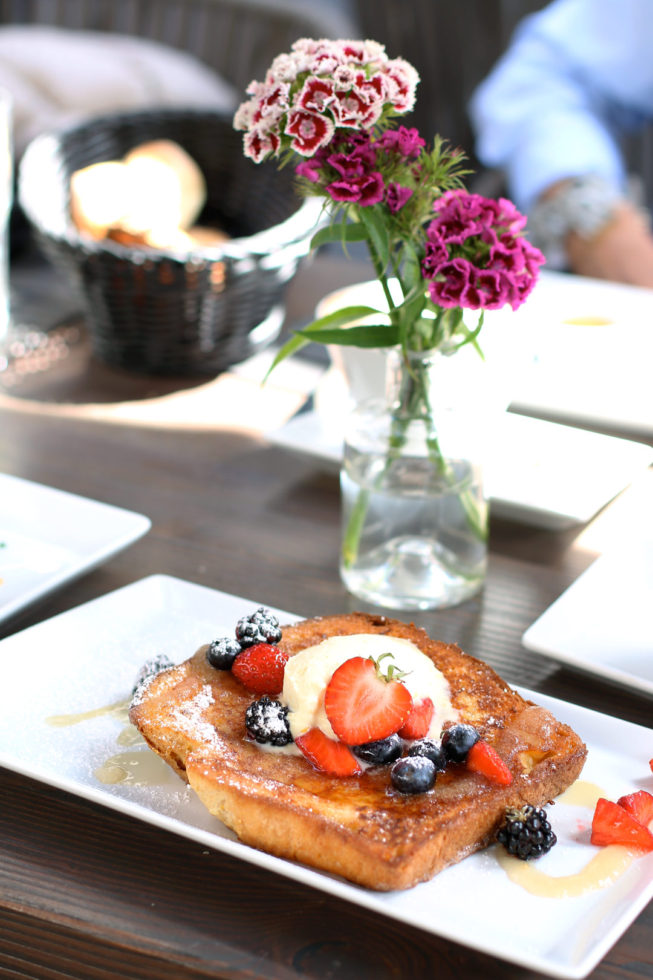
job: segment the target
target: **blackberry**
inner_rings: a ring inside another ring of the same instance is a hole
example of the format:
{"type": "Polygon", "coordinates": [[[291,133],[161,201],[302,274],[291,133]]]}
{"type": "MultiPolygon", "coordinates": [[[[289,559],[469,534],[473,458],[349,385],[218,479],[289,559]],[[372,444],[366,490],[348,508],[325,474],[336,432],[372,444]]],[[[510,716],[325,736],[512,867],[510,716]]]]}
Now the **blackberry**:
{"type": "Polygon", "coordinates": [[[442,746],[446,759],[453,762],[463,762],[472,746],[479,740],[480,736],[478,732],[473,726],[466,724],[458,724],[452,726],[444,732],[442,739],[442,746]]]}
{"type": "Polygon", "coordinates": [[[408,757],[423,756],[430,759],[433,763],[437,772],[443,772],[446,767],[446,759],[445,754],[441,746],[435,741],[431,739],[426,738],[415,741],[409,748],[407,753],[408,757]]]}
{"type": "Polygon", "coordinates": [[[172,660],[165,654],[159,654],[145,662],[138,672],[132,690],[132,697],[142,688],[144,689],[155,676],[163,670],[167,669],[173,666],[172,660]]]}
{"type": "Polygon", "coordinates": [[[248,647],[259,643],[276,644],[281,640],[282,634],[277,618],[267,609],[261,607],[253,613],[240,619],[237,624],[235,632],[236,638],[242,647],[248,647]]]}
{"type": "Polygon", "coordinates": [[[287,718],[288,708],[278,700],[274,700],[264,694],[260,699],[250,704],[246,711],[245,724],[249,735],[260,744],[269,744],[280,747],[291,743],[293,740],[287,718]]]}
{"type": "Polygon", "coordinates": [[[241,646],[235,639],[224,637],[212,641],[206,652],[206,658],[209,664],[217,669],[224,670],[230,670],[236,657],[241,651],[241,646]]]}
{"type": "Polygon", "coordinates": [[[357,757],[369,763],[379,765],[385,765],[394,762],[400,757],[402,750],[402,743],[398,735],[394,734],[384,739],[374,741],[353,747],[352,750],[357,757]]]}
{"type": "Polygon", "coordinates": [[[434,763],[425,756],[408,756],[400,759],[395,763],[391,771],[391,781],[394,788],[405,794],[416,794],[426,792],[432,788],[436,780],[436,771],[434,763]]]}
{"type": "Polygon", "coordinates": [[[509,853],[522,860],[537,858],[546,853],[555,845],[557,839],[555,834],[552,830],[545,811],[526,804],[520,809],[507,809],[506,814],[506,819],[504,824],[497,833],[497,840],[506,847],[509,853]]]}

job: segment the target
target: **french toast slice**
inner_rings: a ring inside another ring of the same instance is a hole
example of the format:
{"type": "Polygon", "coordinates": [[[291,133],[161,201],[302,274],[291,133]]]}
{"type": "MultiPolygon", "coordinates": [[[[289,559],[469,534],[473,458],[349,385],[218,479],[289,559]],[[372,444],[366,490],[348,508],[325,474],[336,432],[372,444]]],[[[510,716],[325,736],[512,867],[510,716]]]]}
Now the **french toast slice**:
{"type": "Polygon", "coordinates": [[[229,671],[216,670],[207,663],[205,646],[183,664],[161,672],[136,693],[129,716],[151,748],[187,780],[210,812],[232,829],[243,842],[273,854],[330,872],[374,890],[407,889],[492,842],[507,806],[544,805],[566,789],[581,773],[587,749],[575,731],[510,688],[488,665],[463,653],[457,646],[434,641],[421,629],[384,616],[353,613],[305,620],[284,628],[279,647],[292,655],[331,636],[378,632],[412,641],[446,677],[457,721],[473,724],[508,765],[514,777],[510,786],[499,785],[459,764],[450,764],[430,791],[419,795],[403,795],[392,788],[387,767],[373,766],[359,775],[342,778],[318,771],[302,756],[266,750],[246,736],[245,711],[254,698],[229,671]]]}

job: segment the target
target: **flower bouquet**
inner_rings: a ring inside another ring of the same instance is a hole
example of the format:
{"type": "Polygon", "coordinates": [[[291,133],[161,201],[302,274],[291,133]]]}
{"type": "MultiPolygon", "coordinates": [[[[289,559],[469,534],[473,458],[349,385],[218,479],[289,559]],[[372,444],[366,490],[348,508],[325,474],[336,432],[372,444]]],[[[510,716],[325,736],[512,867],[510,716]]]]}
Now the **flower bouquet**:
{"type": "Polygon", "coordinates": [[[389,59],[383,46],[373,41],[300,40],[274,60],[263,82],[253,81],[233,123],[244,132],[244,153],[256,162],[276,156],[282,165],[294,162],[301,194],[322,196],[329,222],[315,234],[312,245],[365,243],[385,300],[382,306],[351,305],[316,320],[300,330],[281,348],[272,366],[311,341],[392,351],[394,387],[383,425],[367,417],[362,425],[377,434],[376,446],[354,449],[347,443],[343,475],[344,525],[341,571],[350,589],[360,596],[401,608],[425,608],[460,600],[478,589],[483,576],[487,514],[479,483],[444,453],[434,406],[434,364],[470,344],[477,348],[485,310],[520,307],[534,287],[543,256],[523,235],[526,220],[507,199],[493,200],[465,190],[465,156],[436,136],[430,148],[416,129],[397,124],[397,117],[412,110],[419,78],[415,69],[402,58],[389,59]],[[475,541],[471,560],[454,544],[442,545],[446,522],[457,528],[453,538],[465,537],[463,552],[475,541]],[[422,502],[410,506],[419,496],[439,500],[434,528],[429,528],[422,502]],[[440,588],[432,576],[436,565],[456,586],[440,588]],[[406,572],[408,565],[421,567],[416,574],[406,572]]]}

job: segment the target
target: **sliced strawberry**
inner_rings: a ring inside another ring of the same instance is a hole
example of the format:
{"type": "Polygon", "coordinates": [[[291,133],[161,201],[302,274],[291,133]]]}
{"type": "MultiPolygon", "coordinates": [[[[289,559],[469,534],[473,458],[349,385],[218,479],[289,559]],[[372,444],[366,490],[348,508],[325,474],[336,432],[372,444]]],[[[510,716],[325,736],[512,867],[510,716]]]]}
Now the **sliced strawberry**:
{"type": "Polygon", "coordinates": [[[398,731],[410,714],[413,704],[411,694],[402,682],[392,677],[393,667],[389,668],[387,676],[382,673],[377,662],[370,658],[356,657],[346,661],[336,669],[325,690],[325,712],[337,737],[349,745],[357,745],[386,738],[398,731]]]}
{"type": "Polygon", "coordinates": [[[347,776],[354,775],[362,771],[361,767],[350,749],[344,743],[335,741],[324,734],[321,729],[315,727],[295,739],[295,744],[309,761],[317,768],[324,772],[340,776],[347,776]]]}
{"type": "Polygon", "coordinates": [[[501,785],[510,785],[513,780],[513,776],[508,766],[491,745],[483,740],[479,740],[468,751],[465,762],[468,768],[485,776],[488,780],[501,785]]]}
{"type": "Polygon", "coordinates": [[[645,790],[640,791],[624,796],[618,799],[617,804],[623,808],[635,818],[639,823],[648,828],[653,819],[653,795],[645,790]]]}
{"type": "Polygon", "coordinates": [[[590,842],[595,845],[604,846],[611,844],[619,844],[645,851],[653,851],[653,834],[620,805],[599,797],[594,814],[590,842]]]}
{"type": "Polygon", "coordinates": [[[285,665],[289,655],[272,644],[260,643],[243,649],[236,657],[231,668],[233,674],[248,690],[262,694],[278,694],[282,689],[283,685],[285,665]]]}
{"type": "Polygon", "coordinates": [[[427,735],[435,710],[434,705],[431,699],[427,697],[419,701],[413,703],[413,707],[408,717],[398,732],[400,737],[406,739],[419,739],[423,738],[427,735]]]}

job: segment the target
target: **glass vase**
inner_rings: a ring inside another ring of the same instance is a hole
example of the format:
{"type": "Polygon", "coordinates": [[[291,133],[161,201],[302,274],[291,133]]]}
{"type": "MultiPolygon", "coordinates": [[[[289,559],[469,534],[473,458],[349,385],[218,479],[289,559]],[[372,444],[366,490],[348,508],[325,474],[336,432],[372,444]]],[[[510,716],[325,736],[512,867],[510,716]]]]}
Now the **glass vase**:
{"type": "Polygon", "coordinates": [[[394,349],[387,352],[386,398],[367,400],[354,409],[346,424],[341,482],[343,524],[340,572],[348,591],[371,604],[403,610],[437,609],[457,604],[478,593],[485,579],[487,558],[488,507],[483,488],[483,456],[487,415],[483,412],[482,387],[466,369],[470,355],[481,363],[481,357],[472,349],[449,354],[441,350],[406,352],[394,349]]]}

